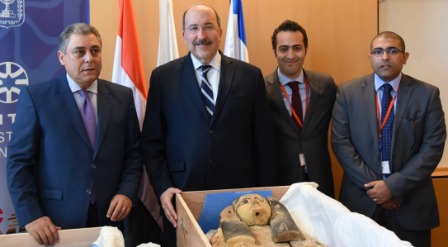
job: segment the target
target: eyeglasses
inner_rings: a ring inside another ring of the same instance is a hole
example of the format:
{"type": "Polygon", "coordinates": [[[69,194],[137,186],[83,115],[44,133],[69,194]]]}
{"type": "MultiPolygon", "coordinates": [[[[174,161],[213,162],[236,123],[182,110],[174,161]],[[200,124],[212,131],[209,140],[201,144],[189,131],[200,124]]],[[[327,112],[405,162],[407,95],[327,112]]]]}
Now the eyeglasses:
{"type": "Polygon", "coordinates": [[[386,54],[391,55],[396,55],[400,53],[404,53],[405,52],[397,48],[393,47],[390,47],[385,49],[381,48],[376,48],[371,51],[370,54],[374,56],[382,56],[386,51],[386,54]]]}
{"type": "Polygon", "coordinates": [[[187,31],[191,33],[196,34],[201,30],[204,32],[208,33],[214,30],[215,30],[215,26],[212,24],[207,24],[203,26],[195,25],[191,25],[186,28],[187,31]]]}

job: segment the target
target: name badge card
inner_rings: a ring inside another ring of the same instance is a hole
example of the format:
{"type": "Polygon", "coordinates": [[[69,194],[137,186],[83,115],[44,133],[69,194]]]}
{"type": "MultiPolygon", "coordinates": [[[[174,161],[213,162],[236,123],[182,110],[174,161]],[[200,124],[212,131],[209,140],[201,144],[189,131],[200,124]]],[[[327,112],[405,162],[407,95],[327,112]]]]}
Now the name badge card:
{"type": "Polygon", "coordinates": [[[382,174],[388,174],[392,173],[390,171],[389,161],[383,161],[381,162],[382,170],[382,174]]]}
{"type": "Polygon", "coordinates": [[[300,166],[305,166],[306,164],[305,158],[303,153],[300,153],[299,156],[299,162],[300,166]]]}

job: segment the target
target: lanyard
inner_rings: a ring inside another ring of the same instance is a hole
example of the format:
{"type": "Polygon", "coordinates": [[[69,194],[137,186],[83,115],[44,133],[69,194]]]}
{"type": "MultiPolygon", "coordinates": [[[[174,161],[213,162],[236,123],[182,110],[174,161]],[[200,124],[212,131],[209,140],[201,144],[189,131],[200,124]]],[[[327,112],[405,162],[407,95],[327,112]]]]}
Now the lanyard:
{"type": "MultiPolygon", "coordinates": [[[[290,109],[292,114],[294,118],[298,124],[300,128],[303,128],[303,124],[302,122],[293,108],[291,102],[289,98],[289,95],[286,90],[284,86],[280,83],[280,87],[283,93],[283,96],[287,101],[290,105],[290,109]]],[[[306,95],[305,94],[306,100],[304,116],[306,116],[309,104],[309,86],[307,78],[305,76],[304,80],[306,95]]],[[[301,93],[299,92],[298,92],[299,94],[301,93]]]]}
{"type": "MultiPolygon", "coordinates": [[[[387,121],[390,116],[390,114],[394,105],[398,92],[399,89],[397,89],[396,93],[393,97],[389,105],[385,116],[382,122],[381,122],[379,97],[378,96],[378,91],[376,94],[376,105],[377,115],[379,127],[378,131],[379,139],[380,141],[381,139],[381,134],[383,129],[386,124],[387,121]]],[[[383,96],[384,98],[384,95],[383,96]]]]}

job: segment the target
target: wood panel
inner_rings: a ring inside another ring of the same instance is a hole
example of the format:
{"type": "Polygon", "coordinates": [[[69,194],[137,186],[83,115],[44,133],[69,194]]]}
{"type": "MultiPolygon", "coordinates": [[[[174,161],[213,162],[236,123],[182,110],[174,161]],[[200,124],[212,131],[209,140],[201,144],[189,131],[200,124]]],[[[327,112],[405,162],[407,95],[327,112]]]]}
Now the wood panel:
{"type": "Polygon", "coordinates": [[[440,216],[440,226],[432,230],[432,237],[431,235],[432,242],[431,247],[443,247],[447,246],[448,236],[448,209],[447,211],[448,205],[448,175],[445,170],[445,175],[437,177],[433,177],[433,181],[435,188],[440,216]]]}
{"type": "MultiPolygon", "coordinates": [[[[309,36],[309,51],[305,65],[307,69],[316,70],[332,74],[338,83],[362,75],[371,71],[367,55],[368,55],[370,41],[377,31],[377,0],[336,0],[279,0],[275,1],[243,0],[244,15],[249,55],[251,63],[261,68],[265,75],[271,72],[277,67],[270,41],[273,30],[285,19],[295,20],[306,28],[309,36]]],[[[134,0],[134,6],[146,76],[147,80],[152,70],[156,67],[159,29],[159,1],[140,1],[134,0]]],[[[102,78],[111,79],[116,34],[119,18],[118,1],[102,0],[91,1],[91,23],[98,28],[104,38],[104,64],[102,78]]],[[[188,51],[183,41],[182,34],[182,13],[197,0],[173,0],[173,9],[180,55],[185,55],[188,51]]],[[[223,33],[221,49],[223,49],[226,32],[229,4],[229,0],[202,0],[202,2],[215,8],[221,18],[223,33]]]]}

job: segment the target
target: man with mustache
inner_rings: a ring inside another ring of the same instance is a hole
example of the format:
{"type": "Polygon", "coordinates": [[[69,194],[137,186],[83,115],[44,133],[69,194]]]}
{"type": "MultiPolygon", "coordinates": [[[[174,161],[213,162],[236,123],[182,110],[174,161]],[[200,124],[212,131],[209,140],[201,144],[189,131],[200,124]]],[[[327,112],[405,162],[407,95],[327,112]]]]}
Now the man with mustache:
{"type": "Polygon", "coordinates": [[[183,191],[219,189],[273,185],[276,177],[273,151],[273,135],[268,113],[268,106],[262,73],[257,67],[225,56],[218,50],[221,41],[222,31],[219,16],[213,8],[199,3],[185,11],[183,17],[183,38],[190,51],[188,55],[156,68],[152,73],[150,80],[150,87],[141,141],[143,159],[156,194],[159,198],[163,210],[166,246],[176,246],[175,229],[177,225],[177,215],[173,203],[174,195],[183,191]]]}
{"type": "Polygon", "coordinates": [[[399,238],[406,240],[419,247],[431,247],[431,229],[439,225],[439,214],[431,175],[436,168],[442,156],[446,137],[445,121],[438,88],[402,73],[402,69],[409,56],[405,49],[404,39],[394,32],[386,31],[379,34],[371,41],[369,58],[374,73],[340,85],[338,91],[333,113],[331,141],[334,152],[344,170],[340,198],[341,202],[351,210],[370,217],[381,225],[396,233],[399,238]]]}
{"type": "Polygon", "coordinates": [[[8,148],[9,152],[7,164],[8,188],[16,212],[19,225],[32,235],[39,244],[52,245],[58,242],[58,229],[65,229],[111,225],[123,228],[123,220],[130,212],[134,202],[138,200],[137,196],[142,170],[139,146],[139,126],[134,104],[132,91],[128,88],[98,78],[102,68],[102,38],[94,27],[84,23],[76,23],[65,28],[59,37],[59,49],[57,54],[60,62],[67,72],[62,77],[45,82],[34,84],[21,90],[12,137],[8,148]]]}

